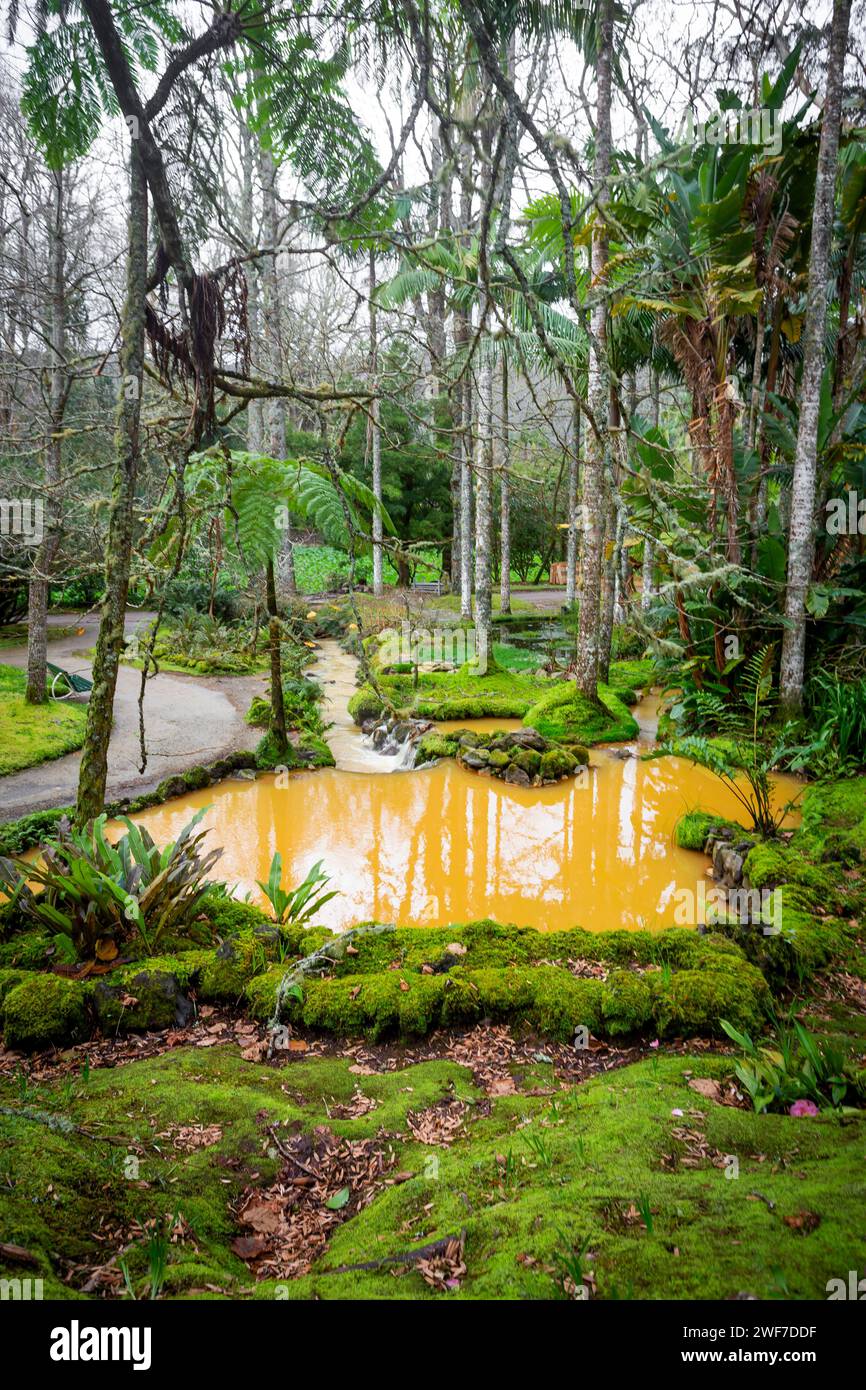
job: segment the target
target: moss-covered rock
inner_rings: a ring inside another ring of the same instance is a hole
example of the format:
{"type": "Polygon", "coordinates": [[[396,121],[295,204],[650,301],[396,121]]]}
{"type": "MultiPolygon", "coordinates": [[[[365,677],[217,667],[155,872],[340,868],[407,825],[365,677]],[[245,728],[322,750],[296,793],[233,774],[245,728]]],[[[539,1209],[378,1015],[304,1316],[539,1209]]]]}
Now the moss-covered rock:
{"type": "Polygon", "coordinates": [[[1,1006],[5,1047],[27,1051],[38,1050],[53,1044],[60,1046],[84,1039],[90,1032],[87,986],[55,975],[33,973],[9,990],[1,1006]]]}
{"type": "Polygon", "coordinates": [[[606,1032],[612,1036],[639,1032],[649,1023],[653,1012],[653,993],[645,977],[627,970],[612,971],[604,983],[601,995],[602,1014],[606,1032]]]}
{"type": "Polygon", "coordinates": [[[131,1031],[160,1030],[170,1027],[185,1027],[195,1014],[193,1005],[181,984],[176,971],[150,968],[124,974],[120,982],[112,983],[104,979],[94,982],[91,995],[92,1005],[99,1026],[104,1034],[131,1031]]]}
{"type": "Polygon", "coordinates": [[[721,1023],[722,1019],[751,1034],[761,1032],[771,995],[766,981],[758,969],[743,961],[736,961],[733,968],[721,968],[677,971],[658,989],[654,1009],[654,1016],[659,1036],[691,1036],[696,1035],[725,1036],[721,1023]]]}
{"type": "Polygon", "coordinates": [[[555,747],[547,750],[541,756],[539,773],[543,781],[555,781],[567,776],[573,775],[579,765],[574,757],[565,748],[555,747]]]}
{"type": "Polygon", "coordinates": [[[746,833],[745,828],[736,823],[700,810],[691,810],[680,817],[676,824],[674,834],[675,842],[679,848],[703,852],[709,838],[713,835],[729,833],[737,840],[742,840],[746,833]]]}
{"type": "Polygon", "coordinates": [[[384,712],[385,707],[381,698],[370,685],[364,685],[349,699],[348,712],[358,727],[368,720],[376,718],[384,712]]]}
{"type": "Polygon", "coordinates": [[[532,706],[524,717],[524,724],[539,731],[545,737],[568,744],[590,745],[603,742],[627,741],[636,738],[639,732],[637,724],[624,704],[612,690],[599,687],[599,703],[595,704],[580,694],[572,681],[555,682],[532,706]]]}

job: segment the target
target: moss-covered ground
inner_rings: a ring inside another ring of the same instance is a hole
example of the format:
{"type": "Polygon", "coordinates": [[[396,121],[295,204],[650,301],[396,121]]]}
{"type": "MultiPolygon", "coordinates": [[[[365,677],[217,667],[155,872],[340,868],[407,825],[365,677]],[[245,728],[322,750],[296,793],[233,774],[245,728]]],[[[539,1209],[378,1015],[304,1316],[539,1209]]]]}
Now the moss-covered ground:
{"type": "MultiPolygon", "coordinates": [[[[722,1018],[758,1037],[772,1009],[792,1013],[816,1034],[843,1048],[851,1075],[863,1077],[866,1058],[866,961],[861,934],[866,778],[808,790],[801,827],[790,837],[755,845],[745,861],[748,882],[783,894],[782,931],[773,935],[733,922],[702,935],[680,927],[657,932],[540,932],[485,921],[437,929],[405,928],[362,934],[322,975],[306,977],[281,1010],[290,1041],[267,1062],[264,1045],[280,979],[296,960],[330,940],[322,929],[277,928],[253,907],[214,895],[208,899],[192,939],[165,940],[160,957],[134,956],[102,978],[69,979],[51,973],[52,939],[5,911],[0,929],[0,1012],[8,1051],[0,1056],[0,1187],[5,1241],[31,1252],[49,1296],[142,1296],[154,1277],[164,1297],[353,1298],[601,1298],[824,1298],[828,1282],[864,1265],[866,1113],[854,1109],[810,1117],[752,1113],[730,1083],[738,1056],[723,1035],[722,1018]],[[299,1177],[274,1138],[323,1133],[377,1143],[389,1160],[374,1188],[345,1198],[345,1213],[299,1278],[256,1279],[238,1204],[299,1177]],[[448,1237],[463,1238],[460,1270],[438,1283],[406,1254],[448,1237]],[[455,1101],[466,1108],[450,1143],[416,1124],[418,1114],[455,1101]],[[573,1046],[580,1024],[594,1040],[585,1065],[573,1046]]],[[[698,811],[681,821],[679,836],[695,847],[710,827],[698,811]]],[[[14,1262],[0,1267],[5,1278],[22,1275],[14,1262]]]]}
{"type": "MultiPolygon", "coordinates": [[[[555,681],[530,671],[492,669],[480,677],[468,663],[453,672],[421,671],[416,678],[411,674],[379,675],[376,683],[402,715],[439,720],[469,719],[486,717],[521,718],[527,727],[535,728],[546,737],[579,744],[626,741],[637,736],[638,728],[626,705],[635,703],[637,695],[628,681],[635,663],[620,663],[626,670],[621,673],[617,662],[611,665],[611,686],[599,685],[597,706],[580,696],[571,680],[555,681]]],[[[382,712],[382,701],[370,685],[363,685],[349,703],[349,711],[358,725],[382,712]]]]}
{"type": "MultiPolygon", "coordinates": [[[[52,1082],[0,1079],[0,1160],[4,1239],[35,1254],[48,1297],[77,1297],[85,1286],[122,1297],[119,1256],[138,1295],[146,1293],[153,1267],[153,1231],[180,1215],[184,1220],[168,1250],[162,1297],[548,1299],[569,1296],[580,1281],[593,1298],[616,1299],[763,1297],[824,1298],[827,1280],[863,1265],[865,1254],[863,1157],[866,1128],[863,1118],[802,1120],[755,1114],[708,1099],[688,1085],[693,1078],[724,1078],[731,1060],[699,1054],[658,1055],[576,1085],[560,1082],[550,1061],[512,1070],[513,1094],[486,1095],[467,1068],[443,1058],[372,1075],[352,1073],[352,1058],[316,1057],[268,1065],[242,1059],[238,1047],[189,1048],[52,1082]],[[258,1282],[230,1245],[241,1230],[234,1211],[242,1190],[274,1182],[280,1163],[265,1126],[313,1132],[318,1125],[353,1140],[388,1136],[399,1181],[383,1184],[370,1204],[338,1226],[308,1275],[282,1283],[258,1282]],[[455,1289],[434,1290],[409,1263],[337,1272],[342,1266],[375,1263],[465,1230],[464,1273],[455,1289]],[[449,1146],[420,1143],[407,1128],[407,1116],[454,1097],[467,1103],[463,1125],[449,1146]],[[377,1106],[355,1119],[336,1119],[333,1104],[351,1102],[359,1090],[377,1106]],[[204,1126],[203,1146],[185,1153],[179,1131],[204,1126]],[[65,1133],[24,1115],[24,1111],[84,1130],[65,1133]]],[[[3,1275],[15,1277],[21,1269],[0,1264],[3,1275]]]]}
{"type": "Polygon", "coordinates": [[[32,705],[25,702],[26,674],[16,668],[3,665],[0,669],[0,776],[76,751],[83,743],[87,708],[80,704],[50,700],[40,705],[32,705]]]}

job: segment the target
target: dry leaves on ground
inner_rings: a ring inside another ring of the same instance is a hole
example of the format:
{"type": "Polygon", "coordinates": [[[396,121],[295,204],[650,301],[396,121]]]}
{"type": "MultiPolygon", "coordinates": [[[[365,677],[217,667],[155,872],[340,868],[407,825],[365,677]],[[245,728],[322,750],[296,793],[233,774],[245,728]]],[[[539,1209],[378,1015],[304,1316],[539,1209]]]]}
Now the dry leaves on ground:
{"type": "Polygon", "coordinates": [[[355,1141],[338,1138],[325,1127],[318,1127],[313,1133],[282,1138],[276,1129],[269,1130],[284,1160],[279,1178],[269,1187],[252,1186],[244,1192],[237,1206],[238,1223],[252,1234],[243,1234],[231,1241],[234,1252],[248,1264],[258,1279],[292,1279],[305,1274],[326,1249],[331,1231],[345,1219],[356,1214],[369,1203],[384,1184],[385,1175],[394,1164],[395,1154],[383,1139],[355,1141]]]}
{"type": "Polygon", "coordinates": [[[407,1112],[407,1124],[415,1138],[424,1144],[446,1147],[454,1142],[462,1128],[468,1107],[466,1103],[454,1098],[446,1098],[425,1110],[416,1112],[411,1111],[407,1112]]]}

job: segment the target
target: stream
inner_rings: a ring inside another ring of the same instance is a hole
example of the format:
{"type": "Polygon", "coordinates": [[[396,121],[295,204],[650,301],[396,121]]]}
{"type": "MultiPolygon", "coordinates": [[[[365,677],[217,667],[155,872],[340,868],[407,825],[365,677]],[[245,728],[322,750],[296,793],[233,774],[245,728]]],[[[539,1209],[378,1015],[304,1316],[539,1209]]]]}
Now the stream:
{"type": "MultiPolygon", "coordinates": [[[[698,892],[710,861],[673,845],[674,824],[685,811],[698,807],[735,819],[738,802],[708,771],[673,757],[644,762],[636,754],[652,744],[659,698],[648,694],[633,711],[641,729],[638,743],[625,747],[594,747],[587,775],[550,786],[520,789],[460,768],[451,759],[419,770],[400,770],[403,753],[382,757],[353,724],[345,707],[355,688],[356,662],[334,643],[324,642],[311,675],[324,683],[323,717],[334,722],[327,736],[337,762],[336,769],[263,775],[253,782],[230,780],[146,811],[139,817],[160,844],[174,837],[197,808],[211,806],[204,823],[213,832],[210,843],[224,847],[215,873],[262,903],[256,880],[266,880],[273,853],[283,855],[285,882],[298,884],[319,859],[340,893],[325,906],[317,920],[336,930],[370,919],[417,925],[443,925],[485,917],[550,930],[581,925],[592,930],[672,925],[678,889],[698,892]]],[[[461,728],[520,727],[517,720],[459,721],[461,728]]],[[[782,775],[775,780],[779,801],[789,800],[798,783],[782,775]]]]}

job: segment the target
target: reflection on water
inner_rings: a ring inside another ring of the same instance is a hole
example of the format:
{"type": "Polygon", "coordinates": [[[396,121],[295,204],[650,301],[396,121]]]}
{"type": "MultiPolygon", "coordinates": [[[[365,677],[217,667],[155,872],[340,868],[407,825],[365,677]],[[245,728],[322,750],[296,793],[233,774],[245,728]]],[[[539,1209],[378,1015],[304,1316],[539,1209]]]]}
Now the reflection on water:
{"type": "MultiPolygon", "coordinates": [[[[272,854],[279,849],[291,884],[302,880],[313,861],[321,859],[341,894],[324,907],[320,921],[338,929],[366,919],[439,926],[485,916],[551,930],[581,925],[594,930],[673,924],[672,896],[679,887],[695,891],[708,861],[673,845],[672,832],[679,815],[695,805],[732,818],[738,810],[734,797],[709,773],[675,758],[648,762],[596,748],[592,766],[582,779],[543,788],[517,788],[459,769],[452,761],[415,772],[354,773],[342,769],[261,777],[255,784],[227,782],[142,814],[158,844],[174,836],[198,806],[213,805],[204,823],[213,829],[210,843],[225,847],[215,873],[261,899],[255,880],[266,879],[272,854]]],[[[780,778],[779,800],[793,796],[794,779],[780,778]]]]}

